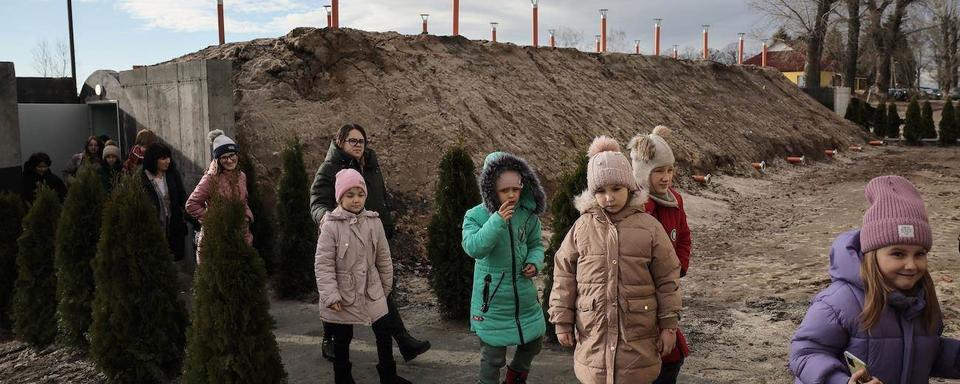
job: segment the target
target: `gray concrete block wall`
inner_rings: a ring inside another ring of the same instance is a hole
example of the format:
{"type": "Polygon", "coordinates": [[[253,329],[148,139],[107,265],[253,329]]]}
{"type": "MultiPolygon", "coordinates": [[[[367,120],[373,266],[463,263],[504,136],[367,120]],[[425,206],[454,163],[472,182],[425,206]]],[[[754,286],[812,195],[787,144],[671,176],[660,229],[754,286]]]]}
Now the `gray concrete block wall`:
{"type": "Polygon", "coordinates": [[[0,62],[0,190],[6,190],[19,191],[21,165],[21,154],[19,118],[17,103],[17,84],[14,63],[10,62],[0,62]]]}
{"type": "Polygon", "coordinates": [[[17,85],[14,64],[11,62],[0,62],[0,168],[11,167],[21,165],[19,121],[17,102],[17,85]]]}
{"type": "Polygon", "coordinates": [[[212,130],[221,129],[229,135],[234,135],[232,67],[229,61],[203,60],[181,63],[175,63],[151,66],[120,72],[118,76],[123,95],[112,94],[108,89],[108,98],[117,100],[124,116],[125,131],[134,133],[143,128],[153,129],[162,140],[170,145],[175,155],[175,160],[184,176],[186,187],[191,190],[211,161],[207,133],[212,130]]]}

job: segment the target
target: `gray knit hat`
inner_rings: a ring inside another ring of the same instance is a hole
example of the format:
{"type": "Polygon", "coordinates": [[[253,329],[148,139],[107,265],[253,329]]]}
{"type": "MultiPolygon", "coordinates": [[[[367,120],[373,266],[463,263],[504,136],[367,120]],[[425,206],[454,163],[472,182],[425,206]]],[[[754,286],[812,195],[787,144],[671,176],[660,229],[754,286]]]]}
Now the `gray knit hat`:
{"type": "Polygon", "coordinates": [[[222,155],[233,152],[239,152],[239,148],[235,141],[225,135],[222,130],[217,129],[208,133],[208,138],[211,143],[211,152],[214,159],[218,159],[222,155]]]}

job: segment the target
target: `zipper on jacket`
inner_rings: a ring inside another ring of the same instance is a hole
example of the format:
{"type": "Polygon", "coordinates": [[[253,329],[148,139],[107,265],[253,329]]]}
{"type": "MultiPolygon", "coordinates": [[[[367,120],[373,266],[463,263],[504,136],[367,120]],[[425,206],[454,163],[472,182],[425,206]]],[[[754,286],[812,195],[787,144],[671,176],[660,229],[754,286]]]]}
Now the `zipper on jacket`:
{"type": "Polygon", "coordinates": [[[501,272],[501,276],[499,281],[496,287],[495,287],[492,295],[489,295],[489,286],[492,281],[492,278],[490,274],[487,274],[484,279],[483,298],[483,302],[481,310],[484,313],[488,312],[490,304],[498,291],[500,286],[502,283],[505,276],[505,272],[501,272]]]}
{"type": "Polygon", "coordinates": [[[510,241],[511,253],[511,262],[512,272],[515,314],[515,320],[521,345],[525,344],[520,318],[520,308],[518,288],[517,286],[518,276],[516,269],[516,257],[513,232],[511,223],[507,221],[510,241]]]}

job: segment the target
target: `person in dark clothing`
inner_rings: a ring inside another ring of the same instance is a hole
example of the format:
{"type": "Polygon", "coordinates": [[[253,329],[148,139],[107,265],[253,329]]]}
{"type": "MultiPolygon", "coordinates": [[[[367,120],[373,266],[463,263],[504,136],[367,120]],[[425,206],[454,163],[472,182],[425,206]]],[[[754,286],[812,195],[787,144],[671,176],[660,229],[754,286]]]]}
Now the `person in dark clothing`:
{"type": "Polygon", "coordinates": [[[123,170],[123,165],[120,156],[120,149],[112,140],[108,140],[105,144],[103,152],[103,160],[99,168],[99,173],[104,190],[109,194],[117,182],[123,170]]]}
{"type": "Polygon", "coordinates": [[[31,155],[25,163],[23,167],[22,192],[23,200],[29,204],[34,201],[36,191],[41,185],[45,185],[57,192],[62,203],[66,196],[66,187],[64,183],[61,179],[50,172],[51,158],[45,153],[39,152],[31,155]]]}
{"type": "Polygon", "coordinates": [[[157,217],[167,237],[168,244],[175,261],[183,260],[185,253],[185,238],[187,231],[184,208],[187,199],[181,176],[172,160],[171,149],[162,143],[155,143],[146,147],[140,176],[144,189],[151,201],[157,209],[157,217]]]}
{"type": "MultiPolygon", "coordinates": [[[[319,226],[323,221],[325,215],[337,208],[335,190],[336,174],[343,169],[351,168],[356,170],[363,176],[368,190],[365,208],[378,213],[383,225],[387,239],[392,240],[395,231],[394,224],[387,200],[385,184],[375,152],[367,146],[368,142],[364,128],[355,124],[348,124],[341,127],[329,148],[324,161],[317,171],[311,189],[310,205],[312,218],[319,226]]],[[[394,298],[392,294],[387,297],[388,313],[385,318],[390,330],[405,361],[409,361],[426,352],[431,346],[429,342],[419,340],[410,335],[401,318],[394,298]]],[[[322,352],[325,358],[332,360],[334,355],[329,329],[325,324],[322,352]]]]}

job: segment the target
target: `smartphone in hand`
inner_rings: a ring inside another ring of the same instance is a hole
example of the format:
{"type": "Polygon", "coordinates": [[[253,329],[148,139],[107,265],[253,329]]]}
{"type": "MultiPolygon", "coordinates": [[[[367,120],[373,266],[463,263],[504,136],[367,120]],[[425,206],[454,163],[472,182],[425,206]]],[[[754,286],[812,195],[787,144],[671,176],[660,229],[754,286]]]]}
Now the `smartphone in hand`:
{"type": "Polygon", "coordinates": [[[869,382],[872,378],[869,372],[869,369],[866,364],[860,359],[848,351],[844,351],[844,358],[850,371],[851,375],[855,373],[861,369],[864,369],[865,374],[857,381],[863,383],[869,382]]]}

